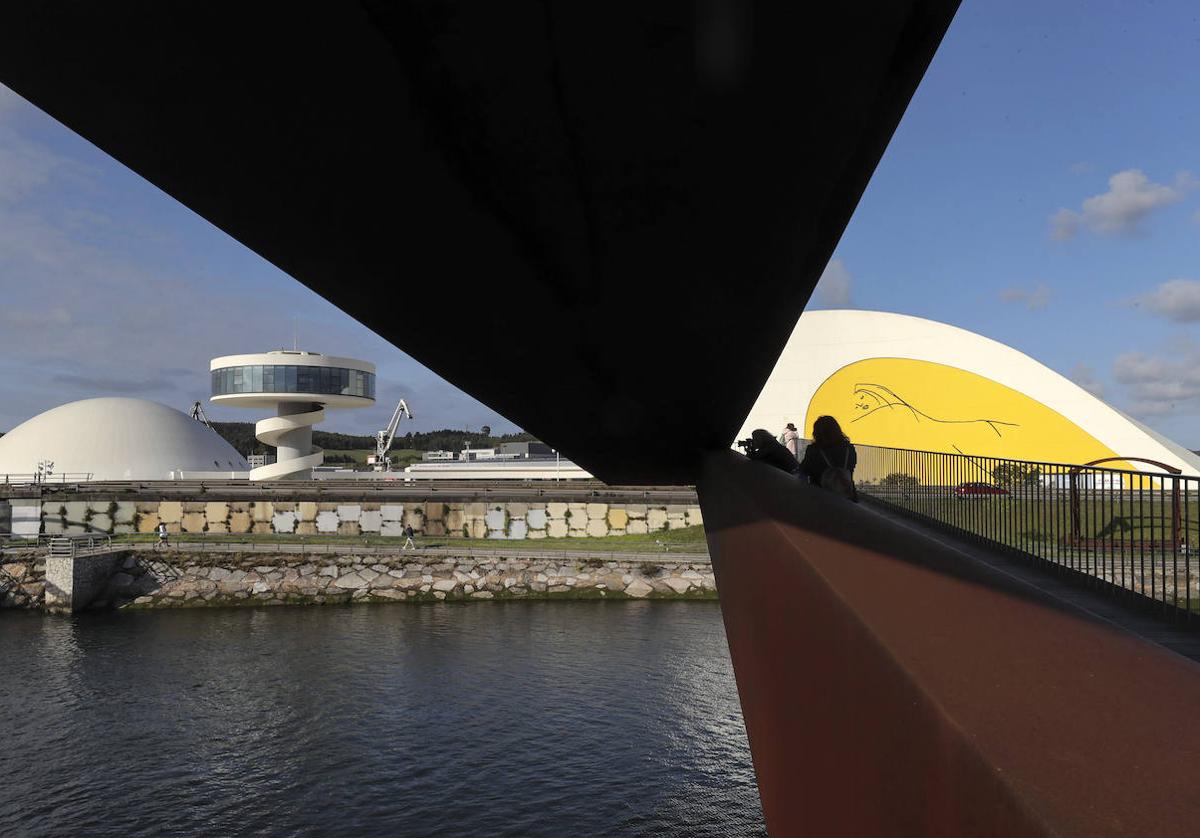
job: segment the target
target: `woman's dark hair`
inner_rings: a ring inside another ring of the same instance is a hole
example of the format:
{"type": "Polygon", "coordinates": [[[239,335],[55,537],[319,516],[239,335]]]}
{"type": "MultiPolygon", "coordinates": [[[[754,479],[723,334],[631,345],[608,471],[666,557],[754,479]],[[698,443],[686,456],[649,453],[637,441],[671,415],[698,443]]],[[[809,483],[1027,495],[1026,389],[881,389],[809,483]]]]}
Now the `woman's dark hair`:
{"type": "Polygon", "coordinates": [[[818,445],[824,447],[836,446],[850,443],[849,439],[843,432],[835,417],[824,415],[815,419],[813,427],[813,442],[818,445]]]}

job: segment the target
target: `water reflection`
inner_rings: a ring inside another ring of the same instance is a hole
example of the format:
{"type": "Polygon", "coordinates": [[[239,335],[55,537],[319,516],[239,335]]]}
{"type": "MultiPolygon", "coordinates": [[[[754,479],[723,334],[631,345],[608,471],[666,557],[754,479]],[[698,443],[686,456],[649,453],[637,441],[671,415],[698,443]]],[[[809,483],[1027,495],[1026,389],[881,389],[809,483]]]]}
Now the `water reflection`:
{"type": "Polygon", "coordinates": [[[0,833],[58,832],[247,834],[251,832],[558,835],[563,833],[729,835],[761,832],[761,819],[718,607],[709,603],[599,603],[496,603],[464,606],[241,609],[95,616],[56,620],[24,614],[0,616],[0,659],[5,662],[0,712],[11,734],[0,760],[0,833]]]}

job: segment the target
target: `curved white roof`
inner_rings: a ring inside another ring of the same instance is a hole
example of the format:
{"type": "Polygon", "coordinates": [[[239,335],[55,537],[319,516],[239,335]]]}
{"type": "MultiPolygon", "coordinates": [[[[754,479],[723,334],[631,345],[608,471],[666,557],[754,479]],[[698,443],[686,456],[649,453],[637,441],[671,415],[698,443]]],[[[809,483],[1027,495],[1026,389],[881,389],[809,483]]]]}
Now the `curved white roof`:
{"type": "Polygon", "coordinates": [[[129,398],[95,398],[65,404],[33,417],[0,438],[0,475],[36,473],[38,461],[52,460],[54,474],[91,474],[92,480],[163,480],[172,478],[172,472],[244,472],[249,468],[242,456],[212,429],[179,411],[156,402],[129,398]]]}
{"type": "Polygon", "coordinates": [[[1135,421],[1051,369],[1012,347],[960,328],[914,316],[864,310],[827,310],[804,312],[737,437],[742,439],[757,427],[779,432],[786,421],[803,422],[811,400],[828,377],[853,363],[876,358],[910,359],[947,365],[973,373],[1021,393],[1056,412],[1120,455],[1147,456],[1182,469],[1185,474],[1200,474],[1200,458],[1135,421]]]}

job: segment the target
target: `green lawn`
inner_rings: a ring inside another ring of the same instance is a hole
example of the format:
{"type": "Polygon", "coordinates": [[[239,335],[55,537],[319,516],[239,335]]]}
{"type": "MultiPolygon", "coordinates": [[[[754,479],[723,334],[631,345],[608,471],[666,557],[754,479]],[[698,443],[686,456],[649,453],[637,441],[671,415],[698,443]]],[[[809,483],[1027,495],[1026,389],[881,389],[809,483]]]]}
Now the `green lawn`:
{"type": "MultiPolygon", "coordinates": [[[[1152,542],[1170,542],[1172,538],[1173,505],[1169,495],[1139,498],[1135,492],[1110,495],[1082,494],[1078,506],[1078,523],[1073,522],[1071,504],[1065,495],[958,499],[946,493],[896,492],[862,486],[862,491],[872,494],[895,506],[918,513],[1008,546],[1046,557],[1067,547],[1075,534],[1104,552],[1116,552],[1152,542]]],[[[1180,499],[1178,520],[1180,539],[1194,549],[1200,547],[1200,503],[1193,497],[1180,499]]]]}
{"type": "MultiPolygon", "coordinates": [[[[702,526],[695,526],[675,530],[641,535],[624,535],[600,537],[527,539],[521,540],[453,538],[416,536],[415,541],[422,549],[439,547],[514,550],[563,550],[609,552],[655,552],[708,553],[702,526]]],[[[335,544],[401,547],[403,538],[368,535],[351,536],[323,535],[304,536],[280,534],[241,534],[237,535],[192,533],[180,533],[169,536],[172,542],[242,543],[335,544]]],[[[158,541],[153,533],[114,536],[114,541],[125,543],[146,543],[158,541]]]]}

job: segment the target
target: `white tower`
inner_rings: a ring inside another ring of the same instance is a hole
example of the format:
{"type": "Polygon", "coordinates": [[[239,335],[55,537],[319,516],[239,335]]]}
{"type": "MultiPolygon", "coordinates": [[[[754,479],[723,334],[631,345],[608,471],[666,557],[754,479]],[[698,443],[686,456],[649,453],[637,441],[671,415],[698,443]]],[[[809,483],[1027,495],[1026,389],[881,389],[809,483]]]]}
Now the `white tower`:
{"type": "Polygon", "coordinates": [[[253,469],[249,476],[251,480],[294,479],[310,477],[312,468],[323,462],[323,450],[312,445],[312,426],[323,420],[325,408],[354,408],[372,406],[375,395],[375,366],[369,362],[302,351],[279,350],[266,353],[224,356],[211,360],[212,389],[211,402],[276,410],[277,415],[256,422],[256,437],[260,441],[277,449],[277,462],[253,469]]]}

